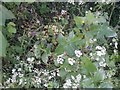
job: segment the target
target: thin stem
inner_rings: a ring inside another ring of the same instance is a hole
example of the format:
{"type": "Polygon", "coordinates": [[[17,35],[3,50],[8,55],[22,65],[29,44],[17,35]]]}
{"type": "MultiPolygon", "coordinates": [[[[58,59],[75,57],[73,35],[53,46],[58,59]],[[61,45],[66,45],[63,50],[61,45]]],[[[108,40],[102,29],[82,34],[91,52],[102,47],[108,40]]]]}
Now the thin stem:
{"type": "Polygon", "coordinates": [[[114,10],[115,8],[115,3],[114,1],[113,6],[109,19],[109,26],[110,24],[111,18],[114,10]]]}

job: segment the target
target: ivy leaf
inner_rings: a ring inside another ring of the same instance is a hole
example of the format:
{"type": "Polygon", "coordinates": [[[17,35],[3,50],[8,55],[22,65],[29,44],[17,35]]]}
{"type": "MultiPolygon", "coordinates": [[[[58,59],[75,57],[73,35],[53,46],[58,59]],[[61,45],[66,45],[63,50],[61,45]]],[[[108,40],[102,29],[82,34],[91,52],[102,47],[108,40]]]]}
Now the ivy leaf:
{"type": "Polygon", "coordinates": [[[7,41],[1,31],[0,32],[0,57],[2,57],[6,56],[6,53],[7,41]]]}
{"type": "Polygon", "coordinates": [[[42,60],[46,65],[48,61],[48,55],[45,51],[42,55],[42,60]]]}

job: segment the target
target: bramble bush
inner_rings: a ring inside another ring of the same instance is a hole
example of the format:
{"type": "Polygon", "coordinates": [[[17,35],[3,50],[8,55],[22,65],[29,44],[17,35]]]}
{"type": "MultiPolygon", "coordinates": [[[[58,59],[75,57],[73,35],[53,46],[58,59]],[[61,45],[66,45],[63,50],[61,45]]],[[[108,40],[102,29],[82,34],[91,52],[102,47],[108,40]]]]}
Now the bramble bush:
{"type": "Polygon", "coordinates": [[[1,29],[0,32],[0,42],[2,43],[0,47],[0,56],[2,59],[2,77],[1,88],[22,88],[20,87],[28,88],[110,88],[119,87],[119,76],[117,76],[119,68],[119,64],[118,35],[118,28],[114,28],[114,27],[110,25],[111,19],[111,13],[109,16],[109,12],[105,12],[104,10],[106,6],[114,5],[114,1],[112,4],[110,2],[106,3],[98,3],[92,7],[86,10],[85,6],[89,6],[87,2],[81,3],[61,3],[61,6],[54,6],[58,8],[66,5],[71,7],[69,10],[61,9],[59,14],[56,14],[57,11],[52,10],[50,6],[58,3],[40,3],[34,2],[36,3],[3,3],[2,8],[1,14],[2,18],[2,22],[0,22],[1,29]],[[82,10],[80,14],[74,14],[79,8],[82,10]],[[50,11],[55,13],[55,15],[49,17],[50,11]],[[104,7],[100,12],[97,8],[104,7]],[[11,8],[11,11],[5,7],[11,8]],[[37,9],[36,6],[40,6],[37,9]],[[70,9],[73,11],[69,11],[70,9]],[[43,15],[43,19],[41,18],[43,15]]]}

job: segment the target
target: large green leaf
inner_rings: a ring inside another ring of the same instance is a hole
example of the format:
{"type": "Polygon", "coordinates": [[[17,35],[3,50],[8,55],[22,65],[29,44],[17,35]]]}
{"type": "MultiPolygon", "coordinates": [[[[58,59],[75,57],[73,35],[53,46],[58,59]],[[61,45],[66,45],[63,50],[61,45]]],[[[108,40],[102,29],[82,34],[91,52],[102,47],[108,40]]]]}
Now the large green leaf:
{"type": "Polygon", "coordinates": [[[0,32],[0,57],[2,57],[6,56],[6,53],[7,41],[1,31],[0,32]]]}
{"type": "Polygon", "coordinates": [[[12,12],[2,5],[0,5],[0,25],[5,25],[6,18],[7,19],[11,19],[15,18],[15,17],[12,12]]]}

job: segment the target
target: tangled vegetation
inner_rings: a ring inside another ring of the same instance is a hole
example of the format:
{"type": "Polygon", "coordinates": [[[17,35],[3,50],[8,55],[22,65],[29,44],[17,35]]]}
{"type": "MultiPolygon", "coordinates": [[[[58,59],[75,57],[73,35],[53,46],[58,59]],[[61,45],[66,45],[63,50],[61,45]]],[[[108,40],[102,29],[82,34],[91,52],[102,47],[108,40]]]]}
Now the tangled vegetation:
{"type": "Polygon", "coordinates": [[[2,17],[0,21],[0,56],[2,63],[2,72],[0,76],[1,77],[0,84],[2,88],[116,88],[120,87],[120,49],[119,45],[120,37],[119,39],[120,33],[120,26],[119,28],[120,22],[120,2],[108,2],[110,1],[102,2],[85,2],[81,0],[81,2],[73,2],[69,0],[68,2],[29,2],[31,3],[25,2],[3,2],[0,6],[0,16],[2,17]]]}

